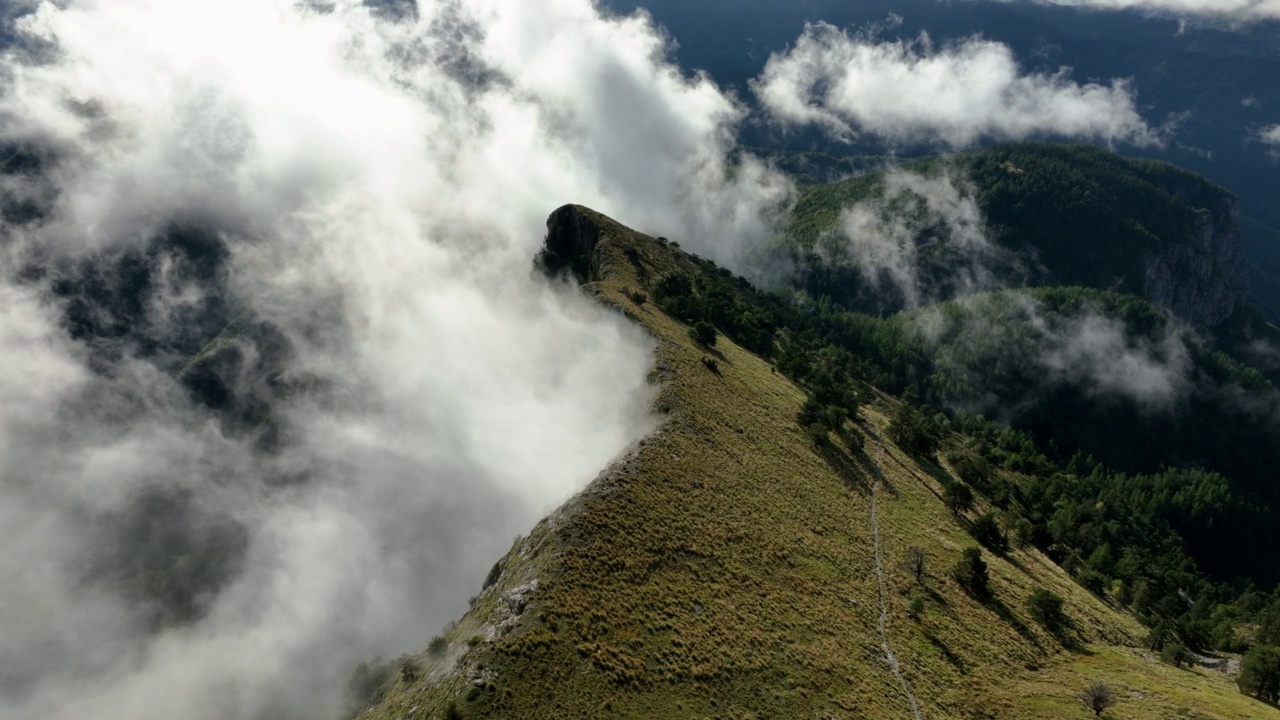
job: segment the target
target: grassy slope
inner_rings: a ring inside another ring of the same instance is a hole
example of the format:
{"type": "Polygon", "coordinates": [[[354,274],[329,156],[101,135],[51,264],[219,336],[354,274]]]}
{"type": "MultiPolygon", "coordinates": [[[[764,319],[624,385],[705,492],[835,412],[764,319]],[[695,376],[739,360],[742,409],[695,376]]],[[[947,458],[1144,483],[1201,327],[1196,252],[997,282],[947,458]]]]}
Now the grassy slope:
{"type": "Polygon", "coordinates": [[[1131,617],[1109,609],[1036,551],[1014,551],[1006,561],[988,555],[996,601],[984,605],[965,596],[947,572],[970,539],[940,501],[939,466],[913,460],[882,438],[893,400],[885,398],[862,410],[862,450],[816,452],[794,420],[805,394],[761,360],[720,337],[718,376],[700,362],[709,353],[689,340],[686,328],[649,304],[637,305],[626,292],[641,285],[623,249],[631,245],[655,279],[690,262],[678,251],[592,214],[606,232],[595,256],[603,278],[587,289],[637,319],[657,338],[655,380],[662,382],[657,404],[666,424],[513,548],[496,583],[477,597],[470,612],[447,635],[451,648],[438,659],[423,655],[424,678],[410,683],[397,678],[365,719],[439,718],[454,701],[465,718],[910,718],[907,700],[883,659],[876,627],[878,605],[871,537],[869,489],[879,477],[878,510],[889,601],[888,638],[925,717],[1087,717],[1073,695],[1094,678],[1108,681],[1123,699],[1111,718],[1280,718],[1280,713],[1238,694],[1227,677],[1203,671],[1174,670],[1134,648],[1144,631],[1131,617]],[[1076,628],[1066,647],[1027,618],[1023,601],[1037,585],[1063,594],[1076,628]],[[927,609],[919,620],[908,619],[905,606],[915,584],[902,561],[913,544],[927,550],[927,609]],[[536,578],[539,584],[523,614],[512,617],[503,594],[536,578]]]}

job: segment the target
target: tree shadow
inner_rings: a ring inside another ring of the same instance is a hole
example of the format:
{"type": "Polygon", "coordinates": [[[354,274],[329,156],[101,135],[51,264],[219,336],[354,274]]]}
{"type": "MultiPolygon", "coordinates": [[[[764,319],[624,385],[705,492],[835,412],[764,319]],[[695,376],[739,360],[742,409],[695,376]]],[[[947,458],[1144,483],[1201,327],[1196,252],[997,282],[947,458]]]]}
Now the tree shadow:
{"type": "Polygon", "coordinates": [[[869,493],[873,484],[867,481],[868,475],[875,476],[867,472],[865,464],[859,463],[854,455],[829,442],[819,445],[815,445],[815,449],[833,471],[849,486],[869,493]]]}
{"type": "Polygon", "coordinates": [[[934,648],[936,648],[949,663],[955,667],[960,674],[967,675],[969,670],[967,665],[962,658],[957,655],[940,639],[936,635],[926,629],[924,632],[926,638],[934,648]]]}
{"type": "Polygon", "coordinates": [[[964,591],[973,599],[995,613],[1004,622],[1014,629],[1019,635],[1039,649],[1043,651],[1043,647],[1038,639],[1028,626],[1018,618],[1004,602],[989,592],[981,595],[976,594],[971,591],[964,591]]]}

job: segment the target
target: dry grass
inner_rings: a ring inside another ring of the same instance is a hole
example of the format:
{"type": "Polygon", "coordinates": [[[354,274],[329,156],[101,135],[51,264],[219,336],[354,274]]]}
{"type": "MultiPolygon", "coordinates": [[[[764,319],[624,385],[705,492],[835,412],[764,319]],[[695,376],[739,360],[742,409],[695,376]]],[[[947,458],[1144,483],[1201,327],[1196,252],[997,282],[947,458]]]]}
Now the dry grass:
{"type": "Polygon", "coordinates": [[[467,718],[909,718],[908,701],[883,660],[876,629],[878,607],[867,494],[873,474],[880,475],[879,513],[890,600],[889,639],[926,718],[1087,718],[1073,696],[1092,679],[1110,682],[1124,699],[1110,717],[1280,718],[1280,712],[1238,694],[1226,676],[1172,669],[1133,649],[1144,631],[1131,617],[1107,607],[1037,551],[1012,551],[1006,560],[985,553],[993,581],[994,601],[970,599],[950,578],[948,571],[971,540],[940,500],[942,467],[912,459],[883,439],[890,397],[862,410],[863,448],[816,451],[794,420],[805,394],[767,364],[722,337],[713,352],[694,344],[684,325],[629,295],[642,286],[633,257],[653,277],[691,266],[680,251],[600,218],[606,233],[595,258],[601,279],[587,289],[637,319],[657,338],[658,410],[666,416],[663,427],[512,549],[499,582],[479,596],[470,612],[450,634],[452,650],[415,685],[396,684],[366,718],[440,718],[453,701],[467,718]],[[1039,628],[1022,607],[1035,586],[1062,594],[1074,628],[1060,639],[1039,628]],[[497,630],[503,593],[536,578],[540,584],[531,604],[508,633],[497,630]],[[928,552],[925,581],[918,588],[904,561],[912,545],[928,552]],[[926,598],[925,611],[914,621],[905,610],[913,593],[926,598]],[[710,353],[718,359],[718,374],[701,362],[710,353]],[[469,648],[464,641],[475,634],[489,639],[469,648]]]}

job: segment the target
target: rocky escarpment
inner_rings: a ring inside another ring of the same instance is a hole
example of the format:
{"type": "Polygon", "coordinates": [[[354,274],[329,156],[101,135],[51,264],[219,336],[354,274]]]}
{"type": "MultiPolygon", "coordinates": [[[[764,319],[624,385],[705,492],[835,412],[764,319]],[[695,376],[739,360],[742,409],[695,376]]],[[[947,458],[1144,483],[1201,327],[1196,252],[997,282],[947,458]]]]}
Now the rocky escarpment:
{"type": "Polygon", "coordinates": [[[1177,317],[1197,327],[1210,328],[1222,323],[1242,304],[1247,301],[1248,287],[1247,269],[1239,228],[1239,212],[1237,200],[1229,195],[1214,199],[1210,206],[1195,208],[1192,225],[1182,243],[1173,244],[1146,259],[1143,294],[1154,304],[1168,310],[1177,317]]]}
{"type": "Polygon", "coordinates": [[[572,274],[580,283],[590,282],[603,274],[602,258],[598,257],[597,250],[603,229],[615,223],[606,217],[584,207],[576,205],[566,205],[553,212],[546,221],[548,231],[543,248],[535,258],[535,265],[550,275],[572,274]]]}

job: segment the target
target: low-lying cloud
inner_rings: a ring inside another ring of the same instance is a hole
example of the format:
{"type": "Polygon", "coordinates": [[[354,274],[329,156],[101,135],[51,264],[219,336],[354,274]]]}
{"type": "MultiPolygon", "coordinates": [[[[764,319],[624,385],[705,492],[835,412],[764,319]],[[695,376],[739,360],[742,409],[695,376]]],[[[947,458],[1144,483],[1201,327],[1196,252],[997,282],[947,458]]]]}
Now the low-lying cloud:
{"type": "Polygon", "coordinates": [[[1065,314],[1028,295],[1009,291],[966,297],[950,308],[928,310],[911,318],[919,335],[937,348],[939,371],[951,393],[947,400],[963,411],[1011,418],[1061,386],[1077,387],[1091,397],[1126,398],[1148,411],[1168,411],[1194,390],[1191,358],[1185,342],[1171,323],[1156,332],[1138,333],[1112,314],[1086,301],[1065,314]]]}
{"type": "Polygon", "coordinates": [[[835,137],[846,140],[869,134],[893,143],[937,143],[954,148],[967,147],[986,139],[1015,140],[1046,136],[1151,145],[1161,141],[1137,110],[1134,92],[1124,79],[1104,84],[1074,82],[1067,67],[1052,73],[1024,73],[1009,46],[977,37],[937,45],[925,34],[914,40],[880,41],[867,35],[851,34],[824,23],[809,24],[793,47],[770,57],[763,74],[752,83],[753,91],[774,120],[785,125],[816,125],[835,137]]]}
{"type": "Polygon", "coordinates": [[[491,564],[523,532],[648,430],[650,340],[619,316],[529,272],[549,212],[565,202],[581,202],[727,263],[767,231],[770,214],[788,201],[791,185],[759,160],[730,161],[742,107],[705,77],[684,75],[666,59],[667,42],[644,15],[605,19],[589,0],[453,0],[392,12],[351,1],[299,3],[292,0],[77,0],[36,5],[10,22],[16,41],[0,57],[0,350],[0,516],[8,539],[0,563],[0,717],[189,718],[193,719],[331,717],[342,708],[342,686],[357,660],[418,650],[464,608],[491,564]]]}
{"type": "Polygon", "coordinates": [[[1028,261],[991,240],[973,189],[960,167],[944,167],[922,172],[893,166],[875,176],[866,197],[842,209],[836,226],[819,238],[817,251],[824,264],[855,269],[868,289],[867,308],[883,312],[918,307],[1016,283],[1025,274],[1028,261]]]}

